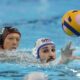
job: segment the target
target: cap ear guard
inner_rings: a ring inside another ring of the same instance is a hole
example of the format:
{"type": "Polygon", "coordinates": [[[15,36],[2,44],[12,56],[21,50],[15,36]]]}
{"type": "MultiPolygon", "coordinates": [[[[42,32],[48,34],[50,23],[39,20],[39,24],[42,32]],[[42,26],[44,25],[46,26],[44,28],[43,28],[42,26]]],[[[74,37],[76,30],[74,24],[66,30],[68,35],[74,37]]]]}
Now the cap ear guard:
{"type": "Polygon", "coordinates": [[[0,28],[0,34],[1,36],[4,32],[5,28],[0,28]]]}
{"type": "Polygon", "coordinates": [[[35,55],[33,56],[37,58],[37,50],[38,49],[34,48],[32,50],[32,54],[35,55]]]}
{"type": "Polygon", "coordinates": [[[4,44],[3,43],[3,39],[2,39],[4,31],[5,31],[5,28],[0,28],[0,45],[4,44]]]}

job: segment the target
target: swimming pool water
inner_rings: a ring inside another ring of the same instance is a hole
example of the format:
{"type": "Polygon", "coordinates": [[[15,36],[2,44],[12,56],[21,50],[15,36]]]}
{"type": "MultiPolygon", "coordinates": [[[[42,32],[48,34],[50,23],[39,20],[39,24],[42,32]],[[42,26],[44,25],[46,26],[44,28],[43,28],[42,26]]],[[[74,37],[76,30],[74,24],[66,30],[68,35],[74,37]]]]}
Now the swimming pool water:
{"type": "MultiPolygon", "coordinates": [[[[37,39],[43,37],[48,37],[52,39],[55,42],[57,51],[57,55],[59,56],[60,50],[60,48],[64,46],[67,42],[71,40],[73,43],[73,44],[77,49],[77,50],[75,55],[80,55],[79,53],[80,51],[80,38],[78,37],[72,37],[68,36],[63,32],[61,24],[61,18],[65,12],[66,13],[69,10],[75,9],[80,9],[80,7],[79,0],[69,0],[71,1],[63,0],[12,0],[14,1],[8,0],[1,0],[0,3],[0,27],[4,26],[5,25],[12,25],[16,27],[21,31],[22,35],[19,47],[19,49],[23,49],[25,48],[29,50],[31,50],[33,47],[36,40],[37,39]]],[[[63,65],[54,67],[50,66],[46,67],[42,67],[39,65],[40,66],[30,64],[28,65],[24,65],[13,63],[0,63],[0,80],[23,80],[24,75],[27,74],[28,74],[33,71],[39,71],[43,72],[48,75],[49,80],[80,80],[80,63],[79,61],[75,61],[67,65],[63,65]]]]}

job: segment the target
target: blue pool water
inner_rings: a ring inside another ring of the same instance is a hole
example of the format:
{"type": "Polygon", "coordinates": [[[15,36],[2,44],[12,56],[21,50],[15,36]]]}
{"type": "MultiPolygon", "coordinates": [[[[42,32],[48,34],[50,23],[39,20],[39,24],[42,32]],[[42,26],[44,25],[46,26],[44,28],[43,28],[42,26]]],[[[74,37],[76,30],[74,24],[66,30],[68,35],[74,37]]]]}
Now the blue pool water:
{"type": "MultiPolygon", "coordinates": [[[[71,37],[66,35],[62,29],[61,23],[61,19],[64,13],[65,13],[69,10],[75,9],[80,9],[80,1],[78,0],[44,0],[10,0],[1,0],[0,3],[0,27],[10,24],[16,27],[20,30],[22,34],[20,43],[19,48],[20,49],[26,49],[31,50],[33,47],[36,40],[37,39],[43,37],[48,37],[54,41],[55,42],[57,51],[56,51],[58,56],[59,56],[60,48],[64,46],[67,42],[71,40],[73,43],[73,44],[77,49],[75,53],[73,54],[80,56],[79,51],[80,53],[80,38],[78,37],[71,37]]],[[[0,80],[23,80],[24,75],[29,74],[31,72],[35,71],[39,71],[43,72],[48,75],[49,80],[80,80],[80,62],[78,61],[74,61],[67,65],[59,65],[54,67],[52,66],[43,67],[39,65],[27,64],[26,62],[26,65],[22,64],[10,63],[4,62],[6,63],[0,63],[0,80]]]]}

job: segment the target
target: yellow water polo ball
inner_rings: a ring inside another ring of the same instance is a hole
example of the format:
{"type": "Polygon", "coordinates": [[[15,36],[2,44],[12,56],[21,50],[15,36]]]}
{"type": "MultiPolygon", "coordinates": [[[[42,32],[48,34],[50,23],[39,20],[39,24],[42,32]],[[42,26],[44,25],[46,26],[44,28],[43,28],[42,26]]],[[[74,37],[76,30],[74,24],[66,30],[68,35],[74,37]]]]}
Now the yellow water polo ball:
{"type": "Polygon", "coordinates": [[[62,27],[65,33],[70,36],[80,36],[80,10],[71,10],[67,12],[67,14],[66,12],[62,18],[62,27]]]}

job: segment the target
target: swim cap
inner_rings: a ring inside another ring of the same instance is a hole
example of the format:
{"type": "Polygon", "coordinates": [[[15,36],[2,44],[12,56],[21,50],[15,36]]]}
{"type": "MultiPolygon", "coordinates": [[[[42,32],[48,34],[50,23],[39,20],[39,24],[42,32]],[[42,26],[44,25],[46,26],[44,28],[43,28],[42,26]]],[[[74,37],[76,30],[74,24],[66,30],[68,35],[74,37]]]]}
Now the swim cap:
{"type": "Polygon", "coordinates": [[[13,33],[18,33],[21,37],[21,34],[17,29],[12,27],[13,26],[7,26],[0,29],[0,46],[3,46],[4,41],[8,34],[13,33]]]}
{"type": "Polygon", "coordinates": [[[39,54],[39,50],[44,46],[50,44],[52,44],[55,48],[54,42],[47,38],[41,38],[37,40],[35,44],[35,47],[34,47],[32,52],[33,54],[36,58],[40,58],[39,54]]]}

